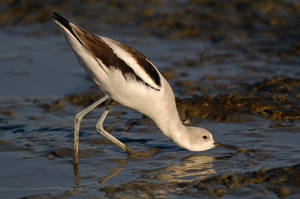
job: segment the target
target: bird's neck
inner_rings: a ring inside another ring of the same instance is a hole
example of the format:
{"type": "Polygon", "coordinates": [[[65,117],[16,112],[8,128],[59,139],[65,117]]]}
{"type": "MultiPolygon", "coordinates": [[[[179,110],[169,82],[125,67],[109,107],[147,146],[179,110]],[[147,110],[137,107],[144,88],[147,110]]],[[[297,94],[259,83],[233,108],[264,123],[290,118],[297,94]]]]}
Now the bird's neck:
{"type": "Polygon", "coordinates": [[[160,128],[164,135],[165,135],[168,137],[175,143],[179,146],[184,148],[188,148],[187,147],[189,144],[190,139],[187,127],[184,125],[182,123],[179,117],[177,118],[179,119],[175,120],[168,121],[164,124],[160,125],[157,126],[160,128]]]}
{"type": "Polygon", "coordinates": [[[165,88],[165,93],[157,106],[159,108],[153,108],[154,110],[156,109],[157,111],[152,111],[148,112],[148,116],[155,122],[158,127],[163,133],[166,136],[173,140],[176,144],[181,145],[179,142],[186,134],[186,126],[182,124],[182,122],[180,119],[177,108],[174,96],[172,89],[168,83],[164,78],[162,78],[165,88]]]}
{"type": "Polygon", "coordinates": [[[169,114],[165,115],[162,113],[159,118],[157,116],[154,120],[154,121],[158,127],[163,133],[163,134],[171,139],[175,142],[180,139],[180,138],[186,131],[186,126],[182,124],[182,121],[181,121],[177,111],[177,109],[172,114],[168,113],[169,114]]]}

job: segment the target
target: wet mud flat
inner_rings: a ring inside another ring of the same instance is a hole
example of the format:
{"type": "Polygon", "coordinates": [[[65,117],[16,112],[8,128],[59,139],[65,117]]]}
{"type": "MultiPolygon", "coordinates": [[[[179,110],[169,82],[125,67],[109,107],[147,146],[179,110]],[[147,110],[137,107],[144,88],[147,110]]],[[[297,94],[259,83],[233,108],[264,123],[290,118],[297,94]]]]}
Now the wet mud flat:
{"type": "MultiPolygon", "coordinates": [[[[147,198],[176,197],[174,198],[220,197],[228,195],[231,197],[239,197],[244,195],[248,197],[260,197],[265,196],[269,198],[277,197],[284,198],[291,196],[293,198],[299,197],[300,175],[300,168],[299,164],[275,168],[268,164],[268,169],[263,167],[259,167],[250,172],[246,170],[255,167],[272,156],[272,150],[268,149],[258,148],[259,149],[246,152],[230,152],[218,157],[212,157],[192,155],[183,157],[179,163],[154,170],[142,169],[137,171],[148,176],[140,180],[126,183],[116,186],[109,186],[98,189],[110,198],[131,198],[138,197],[147,198]],[[236,156],[243,156],[241,159],[243,163],[239,162],[240,171],[235,171],[235,168],[230,168],[231,172],[225,170],[223,174],[219,174],[210,167],[210,162],[229,161],[236,156]],[[160,183],[152,182],[153,179],[164,181],[160,183]],[[201,175],[196,178],[188,178],[191,176],[201,175]]],[[[282,130],[286,127],[291,126],[298,121],[300,116],[299,101],[299,96],[300,80],[286,77],[281,78],[275,76],[273,79],[255,83],[246,87],[245,90],[235,94],[231,93],[223,95],[217,95],[214,97],[207,95],[195,95],[189,98],[176,98],[179,113],[183,121],[188,125],[197,121],[201,118],[212,120],[215,122],[240,123],[250,123],[256,120],[263,120],[270,125],[267,129],[271,132],[277,128],[282,130]]],[[[44,104],[40,106],[50,112],[63,109],[64,104],[71,104],[75,106],[84,106],[97,99],[101,96],[93,90],[68,95],[49,104],[44,104]]],[[[127,122],[123,131],[131,131],[141,124],[142,119],[138,121],[127,122]]],[[[161,149],[157,149],[151,158],[156,158],[160,156],[161,149]]],[[[247,135],[251,137],[265,137],[257,132],[247,135]]],[[[96,140],[91,140],[88,142],[103,144],[102,139],[96,138],[96,140]]],[[[296,125],[295,129],[293,128],[294,133],[299,133],[299,127],[296,125]]],[[[294,152],[300,151],[298,147],[294,152]]],[[[70,150],[65,152],[71,154],[70,150]]],[[[117,114],[124,114],[121,111],[117,114]]],[[[148,125],[149,121],[143,124],[148,125]]],[[[87,153],[82,150],[82,154],[87,153]]],[[[250,131],[256,131],[255,128],[250,131]]],[[[110,126],[106,127],[111,130],[110,126]]],[[[291,131],[288,127],[286,130],[291,131]]]]}
{"type": "Polygon", "coordinates": [[[1,35],[5,38],[1,47],[1,70],[0,78],[1,86],[0,113],[0,198],[193,198],[299,198],[300,175],[299,171],[300,133],[300,94],[300,65],[299,16],[300,4],[296,1],[225,1],[175,1],[171,3],[157,0],[144,2],[134,1],[31,1],[7,1],[0,2],[0,12],[1,35]],[[50,21],[50,12],[53,10],[63,13],[93,32],[102,33],[132,45],[146,54],[165,76],[173,87],[180,116],[186,125],[199,125],[211,130],[218,142],[250,149],[244,152],[238,152],[227,149],[216,148],[205,152],[195,153],[181,149],[164,137],[148,118],[115,104],[105,123],[105,128],[131,147],[148,155],[141,157],[130,157],[98,134],[94,127],[102,111],[101,107],[90,114],[83,121],[80,134],[80,148],[78,174],[74,175],[72,162],[73,122],[75,114],[102,96],[86,77],[85,71],[77,71],[79,65],[54,26],[50,21]],[[44,86],[43,81],[50,81],[49,75],[55,77],[55,81],[44,86]],[[36,77],[40,76],[40,84],[30,84],[36,77]],[[16,88],[10,79],[23,86],[16,88]],[[55,90],[49,97],[46,91],[51,92],[51,88],[55,90]]]}
{"type": "Polygon", "coordinates": [[[249,173],[225,174],[208,178],[204,180],[195,180],[191,182],[170,183],[160,184],[151,183],[144,181],[129,183],[114,189],[107,188],[102,190],[114,198],[123,197],[132,198],[136,193],[142,193],[150,198],[159,195],[152,191],[156,190],[157,193],[172,192],[176,195],[189,198],[190,197],[207,197],[208,194],[211,197],[221,197],[227,194],[237,197],[239,197],[244,194],[248,197],[258,197],[264,195],[271,198],[282,197],[284,198],[289,196],[292,192],[299,194],[299,184],[300,180],[299,165],[289,167],[277,168],[268,170],[262,169],[258,171],[249,173]],[[252,193],[253,188],[259,193],[252,193]]]}

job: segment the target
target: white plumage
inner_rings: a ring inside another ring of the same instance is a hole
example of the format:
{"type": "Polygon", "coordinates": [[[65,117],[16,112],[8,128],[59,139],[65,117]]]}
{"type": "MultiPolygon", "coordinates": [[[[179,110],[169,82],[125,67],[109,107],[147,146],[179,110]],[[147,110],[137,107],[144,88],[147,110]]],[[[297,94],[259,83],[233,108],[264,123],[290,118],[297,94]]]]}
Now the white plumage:
{"type": "MultiPolygon", "coordinates": [[[[80,122],[84,115],[97,106],[107,100],[111,99],[116,101],[124,106],[135,110],[146,115],[152,119],[166,136],[173,140],[178,145],[192,151],[200,151],[207,150],[214,147],[215,143],[213,137],[210,132],[203,128],[184,126],[179,118],[174,96],[172,89],[166,80],[150,61],[141,53],[134,49],[126,45],[106,37],[97,36],[87,32],[78,26],[75,25],[56,13],[53,16],[55,22],[59,25],[67,40],[77,56],[81,64],[86,70],[94,81],[105,94],[105,96],[87,108],[76,115],[75,120],[74,147],[75,154],[78,153],[79,130],[80,122]]],[[[130,153],[132,150],[124,144],[104,130],[103,126],[103,122],[109,111],[109,104],[97,124],[97,131],[125,150],[130,153]]]]}
{"type": "MultiPolygon", "coordinates": [[[[107,44],[120,59],[124,60],[127,65],[132,68],[137,75],[145,82],[154,88],[159,89],[159,88],[151,78],[143,69],[139,64],[135,58],[130,55],[130,54],[120,47],[122,45],[121,43],[116,41],[109,38],[103,37],[101,36],[100,38],[107,44]]],[[[147,61],[154,67],[154,66],[148,59],[147,61]]]]}

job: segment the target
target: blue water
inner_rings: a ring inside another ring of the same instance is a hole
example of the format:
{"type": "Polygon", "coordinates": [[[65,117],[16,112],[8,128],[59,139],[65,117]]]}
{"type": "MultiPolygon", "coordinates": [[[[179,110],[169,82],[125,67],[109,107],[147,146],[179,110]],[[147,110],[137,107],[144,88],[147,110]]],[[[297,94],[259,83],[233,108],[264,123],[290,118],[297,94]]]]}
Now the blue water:
{"type": "MultiPolygon", "coordinates": [[[[0,144],[0,198],[14,198],[38,194],[42,195],[51,194],[56,196],[93,198],[99,196],[115,198],[116,196],[142,198],[143,192],[130,192],[130,188],[109,194],[103,191],[107,188],[117,188],[129,183],[143,181],[160,184],[169,183],[168,189],[163,186],[153,191],[156,197],[187,198],[193,197],[179,194],[176,186],[172,186],[172,182],[186,182],[224,173],[257,171],[262,168],[272,168],[299,164],[300,153],[300,126],[298,121],[279,123],[254,116],[246,122],[239,123],[229,122],[219,122],[197,119],[195,124],[211,130],[217,141],[256,150],[251,154],[244,154],[225,149],[216,148],[205,152],[196,153],[183,150],[163,136],[150,120],[135,112],[119,106],[114,106],[105,123],[113,134],[136,150],[145,151],[155,148],[160,148],[157,152],[147,158],[138,159],[130,158],[116,146],[111,144],[93,144],[93,140],[104,139],[95,131],[95,125],[100,113],[100,109],[94,111],[84,119],[81,129],[80,150],[90,152],[80,158],[79,177],[75,177],[73,173],[72,156],[69,152],[56,155],[57,150],[72,151],[73,116],[84,107],[76,107],[66,103],[60,111],[48,112],[39,107],[45,103],[49,103],[67,94],[89,89],[92,84],[88,79],[85,72],[80,66],[61,35],[49,34],[41,36],[25,34],[12,29],[0,30],[0,92],[0,112],[13,111],[10,115],[0,114],[0,140],[8,144],[0,144]],[[128,122],[136,119],[137,123],[130,126],[128,122]],[[130,127],[125,132],[123,127],[130,127]],[[34,121],[32,117],[39,118],[34,121]]],[[[216,76],[209,82],[203,82],[208,86],[218,81],[228,82],[230,91],[238,90],[240,86],[239,81],[246,80],[250,82],[274,76],[270,72],[292,76],[300,73],[291,65],[278,65],[270,69],[268,62],[257,62],[244,57],[226,64],[203,63],[196,67],[175,66],[177,62],[185,58],[196,59],[204,50],[214,55],[224,51],[224,47],[207,42],[184,40],[164,40],[148,37],[127,37],[115,34],[116,39],[126,42],[144,52],[159,69],[172,68],[176,78],[169,80],[176,93],[180,93],[182,88],[175,85],[180,80],[192,80],[200,84],[201,80],[208,76],[216,76]],[[261,72],[257,74],[256,67],[260,67],[261,72]],[[184,71],[189,76],[181,76],[184,71]],[[245,68],[245,62],[251,66],[245,68]],[[239,77],[235,81],[234,76],[239,77]]],[[[256,193],[256,190],[250,190],[249,196],[263,197],[263,193],[256,193]]],[[[232,50],[233,55],[239,56],[240,52],[232,50]]],[[[209,90],[212,95],[217,95],[218,91],[209,90]]],[[[234,195],[227,194],[231,198],[241,198],[234,195]]]]}

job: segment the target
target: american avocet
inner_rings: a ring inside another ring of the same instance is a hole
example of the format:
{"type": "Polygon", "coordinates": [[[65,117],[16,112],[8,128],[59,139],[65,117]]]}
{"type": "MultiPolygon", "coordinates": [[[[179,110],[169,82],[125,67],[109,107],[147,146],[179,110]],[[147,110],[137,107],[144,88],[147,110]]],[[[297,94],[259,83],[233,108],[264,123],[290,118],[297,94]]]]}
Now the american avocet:
{"type": "MultiPolygon", "coordinates": [[[[203,151],[213,148],[216,144],[211,133],[204,128],[187,126],[183,125],[179,117],[172,89],[166,80],[152,63],[140,52],[124,44],[109,38],[96,35],[88,32],[64,18],[57,13],[53,13],[53,18],[64,34],[68,42],[77,56],[81,65],[85,68],[95,83],[105,94],[105,96],[83,110],[75,116],[74,136],[74,154],[78,155],[79,133],[80,122],[85,115],[102,103],[106,101],[114,100],[124,106],[135,110],[147,116],[152,119],[163,133],[166,136],[173,140],[179,146],[192,151],[203,151]]],[[[110,109],[110,103],[107,103],[106,109],[97,123],[96,127],[97,131],[127,152],[131,154],[132,150],[123,143],[106,131],[103,127],[103,123],[110,109]]]]}

